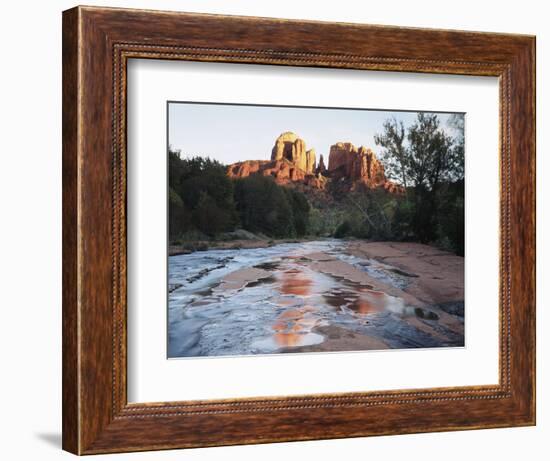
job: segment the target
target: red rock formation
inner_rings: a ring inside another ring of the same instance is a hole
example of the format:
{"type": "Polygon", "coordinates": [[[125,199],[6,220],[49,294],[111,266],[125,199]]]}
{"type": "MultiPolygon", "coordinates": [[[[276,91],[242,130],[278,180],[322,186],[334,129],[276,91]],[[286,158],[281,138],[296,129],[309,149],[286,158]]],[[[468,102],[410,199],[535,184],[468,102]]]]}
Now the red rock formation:
{"type": "Polygon", "coordinates": [[[330,149],[328,173],[333,180],[345,178],[355,182],[360,182],[371,188],[382,187],[391,192],[401,192],[402,187],[388,180],[385,175],[384,167],[378,159],[373,151],[363,146],[357,148],[352,144],[347,142],[332,145],[330,149]]]}
{"type": "Polygon", "coordinates": [[[325,189],[328,179],[324,176],[318,174],[316,175],[307,175],[304,179],[304,183],[308,186],[318,189],[325,189]]]}
{"type": "Polygon", "coordinates": [[[230,165],[227,170],[227,175],[232,178],[242,178],[247,177],[253,174],[260,174],[264,176],[272,176],[278,184],[286,184],[298,181],[306,181],[307,178],[315,176],[311,174],[308,174],[288,161],[284,159],[273,161],[260,161],[256,160],[240,162],[230,165]]]}
{"type": "Polygon", "coordinates": [[[271,155],[271,160],[252,160],[236,163],[229,166],[227,172],[228,176],[234,178],[241,178],[256,174],[273,177],[278,184],[298,183],[318,189],[325,189],[328,180],[349,180],[351,189],[359,182],[370,188],[381,187],[393,193],[399,193],[403,191],[402,187],[386,179],[383,166],[376,156],[373,151],[362,146],[357,148],[351,143],[338,143],[330,147],[329,161],[327,170],[322,154],[317,167],[315,149],[306,150],[306,143],[293,132],[284,132],[276,140],[271,155]]]}
{"type": "Polygon", "coordinates": [[[308,173],[314,173],[316,168],[316,154],[314,149],[311,149],[306,151],[306,170],[304,170],[308,173]]]}
{"type": "Polygon", "coordinates": [[[229,177],[236,178],[242,178],[250,176],[250,175],[258,172],[267,162],[265,161],[260,161],[250,160],[248,161],[240,162],[233,164],[228,167],[227,173],[229,177]]]}
{"type": "Polygon", "coordinates": [[[278,137],[272,150],[271,160],[274,161],[287,160],[304,172],[312,174],[315,169],[315,152],[313,149],[306,151],[306,143],[293,132],[285,132],[278,137]]]}

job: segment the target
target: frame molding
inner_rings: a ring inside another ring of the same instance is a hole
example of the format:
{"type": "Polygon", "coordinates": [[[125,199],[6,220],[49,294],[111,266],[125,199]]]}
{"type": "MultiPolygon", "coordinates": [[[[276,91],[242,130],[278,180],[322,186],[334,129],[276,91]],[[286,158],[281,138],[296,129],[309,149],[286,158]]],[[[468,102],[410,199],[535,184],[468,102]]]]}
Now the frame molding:
{"type": "Polygon", "coordinates": [[[530,36],[401,28],[393,27],[88,7],[77,7],[63,12],[63,449],[78,454],[83,454],[298,440],[529,425],[535,424],[535,38],[530,36]],[[126,392],[126,63],[134,58],[184,60],[494,76],[500,79],[500,159],[501,171],[500,216],[500,383],[495,386],[481,386],[303,396],[128,404],[126,392]]]}

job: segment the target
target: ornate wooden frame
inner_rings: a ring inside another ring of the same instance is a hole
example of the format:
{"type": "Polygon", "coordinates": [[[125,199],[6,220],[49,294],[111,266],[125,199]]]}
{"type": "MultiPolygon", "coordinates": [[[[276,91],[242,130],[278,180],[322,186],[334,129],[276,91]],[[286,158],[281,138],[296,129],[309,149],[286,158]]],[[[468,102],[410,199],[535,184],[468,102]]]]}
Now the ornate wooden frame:
{"type": "Polygon", "coordinates": [[[531,36],[418,29],[364,25],[86,7],[79,7],[63,12],[63,449],[83,454],[284,441],[528,425],[535,424],[535,38],[531,36]],[[459,387],[400,391],[144,404],[128,404],[126,397],[126,226],[125,217],[126,63],[132,58],[206,61],[494,76],[500,77],[501,242],[500,274],[500,383],[495,386],[459,387]]]}

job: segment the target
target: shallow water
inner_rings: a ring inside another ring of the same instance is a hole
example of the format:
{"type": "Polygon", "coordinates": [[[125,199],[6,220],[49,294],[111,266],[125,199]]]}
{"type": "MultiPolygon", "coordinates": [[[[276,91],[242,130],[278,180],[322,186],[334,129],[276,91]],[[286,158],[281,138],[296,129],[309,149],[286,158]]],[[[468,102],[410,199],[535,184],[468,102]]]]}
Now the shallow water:
{"type": "Polygon", "coordinates": [[[283,244],[261,249],[215,250],[169,257],[168,357],[181,357],[262,354],[297,351],[299,347],[321,345],[328,339],[322,332],[331,327],[337,327],[354,334],[368,336],[389,348],[428,347],[447,345],[444,341],[417,328],[407,320],[415,318],[429,325],[438,321],[438,315],[430,310],[406,305],[403,299],[375,290],[372,285],[357,283],[342,277],[336,277],[313,269],[306,255],[323,252],[339,259],[365,272],[374,279],[395,287],[404,288],[408,282],[407,278],[372,260],[363,260],[344,254],[345,243],[335,240],[328,240],[293,244],[283,244]],[[245,268],[256,268],[262,275],[234,288],[220,287],[222,280],[230,274],[245,268]]]}

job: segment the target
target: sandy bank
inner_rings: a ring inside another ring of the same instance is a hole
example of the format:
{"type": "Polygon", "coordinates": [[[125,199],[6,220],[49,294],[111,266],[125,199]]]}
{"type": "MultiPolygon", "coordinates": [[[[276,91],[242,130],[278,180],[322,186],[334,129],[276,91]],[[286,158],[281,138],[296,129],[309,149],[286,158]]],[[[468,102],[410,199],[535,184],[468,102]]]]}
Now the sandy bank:
{"type": "Polygon", "coordinates": [[[369,242],[353,241],[348,244],[347,249],[349,254],[362,258],[374,259],[385,265],[395,268],[397,273],[407,278],[410,282],[404,291],[426,304],[443,304],[464,303],[464,258],[427,245],[405,242],[369,242]]]}

